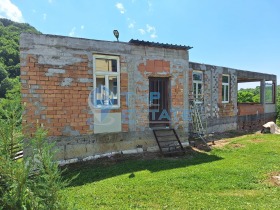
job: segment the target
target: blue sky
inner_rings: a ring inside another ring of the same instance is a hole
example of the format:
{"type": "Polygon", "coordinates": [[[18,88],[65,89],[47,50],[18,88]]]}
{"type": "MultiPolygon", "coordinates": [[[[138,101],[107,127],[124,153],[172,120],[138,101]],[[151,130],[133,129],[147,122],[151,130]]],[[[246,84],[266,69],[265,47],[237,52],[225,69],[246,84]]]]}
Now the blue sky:
{"type": "Polygon", "coordinates": [[[26,22],[35,27],[43,33],[103,40],[115,40],[112,31],[118,29],[120,33],[120,41],[128,42],[131,38],[150,41],[193,46],[194,48],[190,50],[190,57],[191,61],[253,71],[275,74],[280,78],[280,0],[274,0],[115,0],[35,0],[0,0],[0,16],[21,22],[26,22]]]}

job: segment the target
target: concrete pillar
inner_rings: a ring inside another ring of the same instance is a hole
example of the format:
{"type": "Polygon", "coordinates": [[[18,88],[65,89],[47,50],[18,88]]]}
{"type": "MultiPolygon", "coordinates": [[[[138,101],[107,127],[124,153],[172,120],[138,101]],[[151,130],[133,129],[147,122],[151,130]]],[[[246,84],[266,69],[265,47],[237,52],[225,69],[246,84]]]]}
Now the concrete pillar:
{"type": "Polygon", "coordinates": [[[273,89],[274,87],[273,93],[274,91],[273,99],[273,103],[277,104],[276,103],[277,89],[277,81],[275,80],[273,80],[273,89]]]}
{"type": "Polygon", "coordinates": [[[265,80],[263,80],[265,79],[261,80],[260,93],[260,102],[263,106],[265,103],[265,80]]]}

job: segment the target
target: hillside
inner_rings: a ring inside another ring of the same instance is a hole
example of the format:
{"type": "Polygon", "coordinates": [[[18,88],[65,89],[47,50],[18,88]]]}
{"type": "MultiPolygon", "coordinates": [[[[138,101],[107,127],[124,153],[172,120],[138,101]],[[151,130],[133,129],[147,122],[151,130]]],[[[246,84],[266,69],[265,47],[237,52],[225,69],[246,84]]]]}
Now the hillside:
{"type": "Polygon", "coordinates": [[[37,33],[41,33],[33,27],[26,23],[18,23],[4,18],[0,18],[0,98],[5,97],[6,92],[14,87],[15,84],[19,83],[17,76],[21,75],[20,74],[20,67],[19,46],[19,36],[22,32],[37,33]]]}

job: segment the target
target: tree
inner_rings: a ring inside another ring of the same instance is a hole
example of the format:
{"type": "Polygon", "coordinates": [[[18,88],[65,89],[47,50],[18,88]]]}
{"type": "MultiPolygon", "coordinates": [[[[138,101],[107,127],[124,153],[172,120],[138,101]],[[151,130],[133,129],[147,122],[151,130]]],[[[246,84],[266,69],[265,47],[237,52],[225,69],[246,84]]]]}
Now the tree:
{"type": "Polygon", "coordinates": [[[238,102],[241,103],[252,103],[253,101],[254,94],[248,91],[242,90],[243,91],[238,91],[238,102]]]}
{"type": "Polygon", "coordinates": [[[8,76],[8,72],[5,70],[4,65],[0,63],[0,83],[8,76]]]}
{"type": "Polygon", "coordinates": [[[18,77],[13,79],[14,78],[8,78],[8,77],[4,79],[0,84],[0,96],[1,98],[5,98],[5,96],[7,92],[7,91],[12,90],[14,86],[19,84],[20,82],[19,83],[19,79],[18,77]]]}

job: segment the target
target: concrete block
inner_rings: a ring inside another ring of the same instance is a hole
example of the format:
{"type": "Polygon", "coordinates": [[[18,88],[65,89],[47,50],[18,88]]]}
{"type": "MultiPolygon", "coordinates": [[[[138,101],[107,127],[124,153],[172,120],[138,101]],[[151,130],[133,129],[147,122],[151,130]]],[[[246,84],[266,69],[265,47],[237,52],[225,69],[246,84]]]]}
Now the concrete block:
{"type": "Polygon", "coordinates": [[[46,74],[45,72],[46,77],[47,76],[54,76],[54,74],[64,74],[65,72],[65,70],[63,69],[57,69],[49,68],[46,74]]]}
{"type": "Polygon", "coordinates": [[[84,157],[84,155],[86,152],[86,148],[85,144],[78,144],[74,145],[66,145],[65,148],[65,159],[77,158],[84,157]]]}
{"type": "Polygon", "coordinates": [[[60,85],[63,86],[70,86],[73,81],[73,79],[71,78],[64,78],[60,85]]]}

